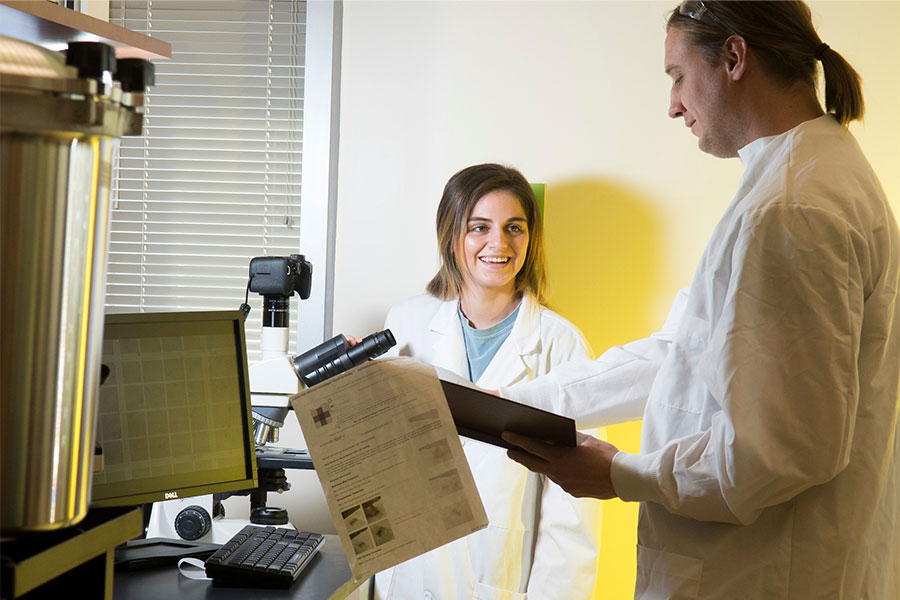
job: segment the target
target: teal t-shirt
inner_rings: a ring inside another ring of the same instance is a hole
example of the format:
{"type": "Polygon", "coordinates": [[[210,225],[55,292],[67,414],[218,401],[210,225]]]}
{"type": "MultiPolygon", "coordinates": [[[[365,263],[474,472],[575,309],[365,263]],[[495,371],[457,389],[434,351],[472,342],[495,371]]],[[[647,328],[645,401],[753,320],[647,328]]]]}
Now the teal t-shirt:
{"type": "Polygon", "coordinates": [[[469,324],[468,320],[463,314],[460,307],[458,311],[465,344],[470,381],[477,382],[513,328],[521,303],[511,313],[500,322],[495,325],[485,329],[475,329],[469,324]]]}

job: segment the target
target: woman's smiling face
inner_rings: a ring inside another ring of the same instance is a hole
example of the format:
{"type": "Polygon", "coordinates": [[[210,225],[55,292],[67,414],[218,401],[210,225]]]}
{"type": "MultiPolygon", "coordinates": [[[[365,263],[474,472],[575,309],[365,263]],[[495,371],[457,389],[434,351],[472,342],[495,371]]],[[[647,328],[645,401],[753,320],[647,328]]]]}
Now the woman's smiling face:
{"type": "Polygon", "coordinates": [[[466,289],[478,288],[507,292],[511,295],[515,292],[515,278],[525,262],[529,238],[526,214],[519,199],[509,191],[499,190],[487,194],[480,198],[473,208],[467,222],[466,231],[461,242],[462,270],[466,289]]]}

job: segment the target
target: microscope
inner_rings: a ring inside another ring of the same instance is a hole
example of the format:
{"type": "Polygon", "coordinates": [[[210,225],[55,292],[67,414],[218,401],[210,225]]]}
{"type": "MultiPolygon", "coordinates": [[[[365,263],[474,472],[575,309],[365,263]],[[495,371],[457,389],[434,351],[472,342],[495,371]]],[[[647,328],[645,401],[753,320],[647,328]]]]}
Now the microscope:
{"type": "MultiPolygon", "coordinates": [[[[312,468],[306,452],[281,449],[269,445],[278,442],[279,431],[290,408],[289,398],[300,390],[300,381],[289,361],[289,327],[290,297],[296,292],[301,300],[308,299],[311,286],[312,266],[303,255],[292,255],[288,257],[255,257],[250,263],[247,293],[254,292],[263,296],[262,334],[260,343],[261,359],[249,366],[254,438],[257,448],[257,459],[260,477],[273,474],[259,464],[260,458],[274,459],[280,457],[293,465],[286,468],[312,468]]],[[[279,487],[279,482],[261,482],[259,490],[275,485],[275,491],[284,491],[290,487],[279,487]]],[[[250,307],[246,300],[241,308],[246,320],[250,307]]],[[[258,508],[258,502],[251,496],[251,507],[258,508]]]]}
{"type": "MultiPolygon", "coordinates": [[[[384,353],[396,343],[390,330],[377,332],[363,339],[359,344],[351,346],[342,333],[302,354],[291,357],[288,352],[289,298],[295,291],[301,299],[309,298],[312,267],[301,254],[288,257],[258,257],[251,260],[248,290],[262,295],[264,300],[263,324],[261,341],[262,359],[250,366],[251,400],[257,456],[259,487],[251,493],[251,523],[277,525],[289,523],[285,509],[266,507],[266,496],[269,491],[283,492],[290,489],[283,469],[313,469],[308,451],[271,446],[278,441],[279,431],[290,408],[290,397],[304,387],[310,387],[384,353]]],[[[246,302],[241,309],[247,314],[249,307],[246,302]]]]}
{"type": "Polygon", "coordinates": [[[250,523],[262,525],[290,526],[286,509],[267,506],[268,492],[281,493],[290,489],[284,469],[314,469],[307,450],[277,447],[280,430],[291,407],[289,398],[304,388],[312,386],[382,354],[397,343],[390,330],[375,332],[353,346],[342,333],[301,354],[291,356],[289,352],[289,327],[290,297],[296,292],[301,300],[310,297],[312,266],[302,254],[285,257],[256,257],[250,261],[247,297],[241,307],[245,320],[250,312],[249,292],[263,295],[261,359],[249,365],[252,416],[259,485],[253,490],[155,503],[147,537],[168,537],[224,543],[245,525],[245,520],[225,520],[222,500],[233,495],[250,495],[250,523]]]}

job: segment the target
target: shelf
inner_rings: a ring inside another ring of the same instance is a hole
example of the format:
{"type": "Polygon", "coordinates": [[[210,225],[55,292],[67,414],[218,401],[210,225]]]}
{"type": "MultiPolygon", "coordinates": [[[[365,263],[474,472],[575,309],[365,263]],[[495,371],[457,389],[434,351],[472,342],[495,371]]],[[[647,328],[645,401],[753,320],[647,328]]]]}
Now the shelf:
{"type": "Polygon", "coordinates": [[[171,43],[138,33],[44,0],[0,0],[0,34],[30,42],[55,50],[63,50],[70,41],[99,41],[115,47],[117,58],[142,58],[151,60],[171,58],[171,43]]]}
{"type": "Polygon", "coordinates": [[[113,567],[115,547],[139,535],[143,527],[141,510],[131,507],[90,509],[85,518],[75,526],[53,531],[25,534],[18,537],[4,538],[0,563],[0,594],[4,598],[16,598],[28,594],[27,598],[62,598],[73,594],[77,597],[112,599],[113,567]]]}

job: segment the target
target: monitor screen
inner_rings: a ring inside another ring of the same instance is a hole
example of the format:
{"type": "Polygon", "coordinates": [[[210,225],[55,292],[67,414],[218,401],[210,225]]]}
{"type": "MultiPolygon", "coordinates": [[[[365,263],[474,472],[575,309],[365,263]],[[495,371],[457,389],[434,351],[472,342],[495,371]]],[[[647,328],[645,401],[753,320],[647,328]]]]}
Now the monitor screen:
{"type": "Polygon", "coordinates": [[[252,426],[247,359],[242,315],[240,311],[116,314],[106,315],[101,363],[110,370],[100,389],[97,428],[98,447],[102,450],[102,469],[93,473],[92,504],[96,506],[131,505],[257,487],[256,462],[252,426]]]}

